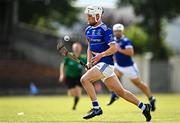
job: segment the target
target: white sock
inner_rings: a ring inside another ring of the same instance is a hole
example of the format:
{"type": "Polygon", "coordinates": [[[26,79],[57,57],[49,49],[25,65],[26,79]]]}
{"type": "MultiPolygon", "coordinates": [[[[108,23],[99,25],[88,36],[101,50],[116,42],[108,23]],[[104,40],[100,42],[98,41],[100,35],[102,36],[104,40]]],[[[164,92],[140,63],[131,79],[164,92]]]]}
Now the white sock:
{"type": "Polygon", "coordinates": [[[92,101],[93,108],[95,109],[99,109],[99,104],[97,100],[93,100],[95,101],[92,101]]]}
{"type": "Polygon", "coordinates": [[[145,110],[146,106],[141,102],[139,102],[138,106],[143,112],[145,110]]]}

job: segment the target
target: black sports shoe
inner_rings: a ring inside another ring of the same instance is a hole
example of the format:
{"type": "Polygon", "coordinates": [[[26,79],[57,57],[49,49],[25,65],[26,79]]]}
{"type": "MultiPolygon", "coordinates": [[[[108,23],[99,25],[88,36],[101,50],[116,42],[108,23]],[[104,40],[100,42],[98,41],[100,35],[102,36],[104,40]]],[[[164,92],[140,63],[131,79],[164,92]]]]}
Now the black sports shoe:
{"type": "Polygon", "coordinates": [[[154,99],[150,101],[151,107],[151,111],[155,111],[156,107],[155,105],[156,99],[154,99]]]}
{"type": "Polygon", "coordinates": [[[72,110],[76,110],[76,108],[77,107],[73,106],[72,110]]]}
{"type": "Polygon", "coordinates": [[[88,110],[88,113],[82,118],[84,119],[88,119],[92,118],[96,116],[98,116],[102,114],[103,114],[103,112],[101,108],[97,109],[92,108],[89,112],[88,110]]]}
{"type": "Polygon", "coordinates": [[[150,115],[151,109],[151,105],[149,104],[145,104],[146,107],[144,111],[143,110],[143,114],[146,118],[146,120],[148,123],[151,119],[151,113],[150,115]]]}
{"type": "Polygon", "coordinates": [[[117,100],[120,98],[118,97],[114,97],[112,98],[111,98],[109,103],[106,105],[108,106],[112,104],[117,100]]]}

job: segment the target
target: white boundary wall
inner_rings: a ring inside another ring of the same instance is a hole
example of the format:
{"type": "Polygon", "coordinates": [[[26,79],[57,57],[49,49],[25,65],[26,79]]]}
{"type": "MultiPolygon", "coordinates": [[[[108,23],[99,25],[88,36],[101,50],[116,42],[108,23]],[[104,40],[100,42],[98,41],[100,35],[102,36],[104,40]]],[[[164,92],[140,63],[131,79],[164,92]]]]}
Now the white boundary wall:
{"type": "Polygon", "coordinates": [[[170,59],[171,69],[172,67],[171,74],[171,91],[174,92],[180,92],[180,56],[175,56],[170,59]]]}

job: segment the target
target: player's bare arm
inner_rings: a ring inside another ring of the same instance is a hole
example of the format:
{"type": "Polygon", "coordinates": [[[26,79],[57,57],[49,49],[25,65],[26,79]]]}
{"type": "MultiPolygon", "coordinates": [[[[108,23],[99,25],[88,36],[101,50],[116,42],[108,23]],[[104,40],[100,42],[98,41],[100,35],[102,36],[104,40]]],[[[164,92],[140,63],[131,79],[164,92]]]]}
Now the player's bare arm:
{"type": "Polygon", "coordinates": [[[105,51],[101,53],[95,53],[96,56],[92,58],[92,63],[95,64],[103,57],[108,56],[113,54],[117,51],[115,43],[112,43],[108,46],[110,46],[109,49],[108,49],[105,51]]]}
{"type": "Polygon", "coordinates": [[[128,56],[133,56],[134,54],[134,49],[132,48],[123,49],[119,47],[118,48],[118,52],[119,52],[128,56]]]}
{"type": "Polygon", "coordinates": [[[87,55],[87,67],[90,68],[92,67],[92,60],[91,62],[92,56],[92,51],[90,49],[89,42],[88,42],[87,55]]]}
{"type": "Polygon", "coordinates": [[[64,73],[65,74],[64,72],[65,68],[65,67],[64,63],[61,63],[60,66],[60,72],[59,81],[62,82],[63,82],[63,81],[65,77],[64,73]]]}
{"type": "Polygon", "coordinates": [[[102,55],[102,57],[108,56],[113,54],[117,51],[115,43],[110,43],[109,46],[110,46],[109,49],[101,53],[102,55]]]}

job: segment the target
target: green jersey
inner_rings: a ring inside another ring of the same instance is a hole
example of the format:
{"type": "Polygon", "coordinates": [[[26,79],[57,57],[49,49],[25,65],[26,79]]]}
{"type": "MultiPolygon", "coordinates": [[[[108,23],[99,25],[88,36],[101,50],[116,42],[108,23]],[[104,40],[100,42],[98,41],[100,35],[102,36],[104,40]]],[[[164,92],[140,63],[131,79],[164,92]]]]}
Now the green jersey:
{"type": "MultiPolygon", "coordinates": [[[[66,78],[67,77],[71,77],[76,78],[81,76],[84,68],[78,63],[75,61],[67,57],[65,57],[64,59],[65,73],[66,78]]],[[[79,59],[83,62],[86,63],[87,59],[86,61],[86,56],[84,55],[80,55],[79,59]]]]}

